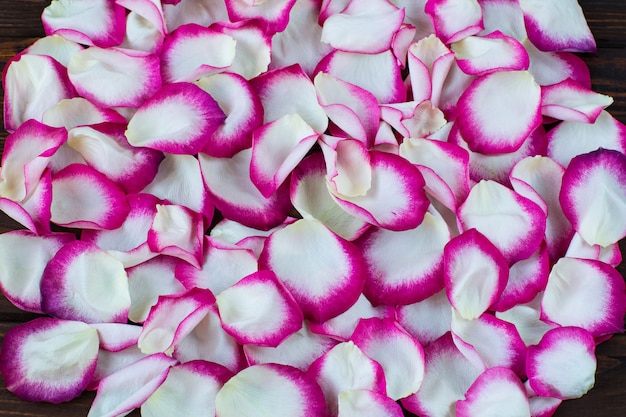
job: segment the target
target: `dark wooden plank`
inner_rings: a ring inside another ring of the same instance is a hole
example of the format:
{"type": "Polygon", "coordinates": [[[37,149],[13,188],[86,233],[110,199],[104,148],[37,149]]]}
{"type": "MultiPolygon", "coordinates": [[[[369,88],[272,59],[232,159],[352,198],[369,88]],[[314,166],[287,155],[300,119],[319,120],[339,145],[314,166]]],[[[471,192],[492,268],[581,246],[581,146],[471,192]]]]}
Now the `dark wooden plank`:
{"type": "MultiPolygon", "coordinates": [[[[594,90],[614,97],[616,103],[608,109],[621,122],[626,122],[626,3],[618,0],[579,0],[598,43],[598,54],[582,56],[591,71],[594,90]]],[[[581,399],[566,401],[556,413],[556,417],[610,417],[626,415],[626,335],[620,334],[597,347],[598,370],[595,388],[581,399]]],[[[0,66],[43,34],[40,18],[41,12],[49,0],[0,0],[0,66]]],[[[38,404],[21,401],[11,394],[0,383],[0,416],[28,416],[33,417],[56,416],[85,416],[94,397],[94,393],[86,393],[78,399],[62,405],[38,404]]],[[[0,296],[0,342],[7,330],[16,324],[34,318],[38,315],[21,311],[10,304],[6,298],[0,296]]],[[[0,232],[20,228],[19,224],[0,212],[0,232]]],[[[6,133],[0,128],[0,153],[2,150],[6,133]]],[[[625,276],[626,265],[622,264],[619,271],[625,276]]],[[[138,416],[139,412],[133,412],[131,416],[138,416]]]]}

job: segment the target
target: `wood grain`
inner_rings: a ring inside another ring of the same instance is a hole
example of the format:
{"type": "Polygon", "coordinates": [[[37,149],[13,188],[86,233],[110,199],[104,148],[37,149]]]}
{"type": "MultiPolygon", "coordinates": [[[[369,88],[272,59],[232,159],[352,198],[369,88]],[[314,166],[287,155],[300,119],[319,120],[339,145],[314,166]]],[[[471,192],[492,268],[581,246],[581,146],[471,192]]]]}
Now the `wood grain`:
{"type": "MultiPolygon", "coordinates": [[[[615,102],[608,110],[621,122],[626,123],[626,3],[616,0],[580,0],[582,6],[598,45],[598,54],[582,56],[590,69],[594,90],[614,97],[615,102]]],[[[595,388],[583,398],[564,402],[555,415],[557,417],[607,417],[626,416],[626,335],[620,334],[597,347],[598,369],[595,388]]],[[[0,0],[0,65],[4,66],[9,59],[44,34],[40,20],[41,11],[49,2],[38,0],[0,0]]],[[[86,416],[95,393],[86,393],[76,400],[60,405],[38,404],[21,401],[11,394],[0,383],[0,416],[28,417],[60,416],[71,417],[86,416]]],[[[17,324],[32,319],[38,315],[21,311],[10,304],[4,297],[0,296],[0,342],[8,329],[17,324]]],[[[4,213],[0,213],[0,232],[22,228],[19,224],[7,217],[4,213]]],[[[0,153],[3,148],[6,133],[0,128],[0,153]]],[[[626,277],[626,266],[623,262],[618,269],[626,277]]],[[[139,412],[135,411],[130,416],[138,416],[139,412]]]]}

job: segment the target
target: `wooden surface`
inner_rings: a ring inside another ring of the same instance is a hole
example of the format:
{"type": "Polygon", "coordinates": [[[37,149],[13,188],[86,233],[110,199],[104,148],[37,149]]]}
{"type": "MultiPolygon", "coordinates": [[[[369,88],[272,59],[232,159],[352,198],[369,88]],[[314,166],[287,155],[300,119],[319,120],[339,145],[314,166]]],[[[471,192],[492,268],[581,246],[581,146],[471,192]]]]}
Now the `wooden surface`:
{"type": "MultiPolygon", "coordinates": [[[[597,56],[584,56],[592,75],[594,90],[614,97],[616,103],[608,109],[619,120],[626,124],[626,2],[619,0],[579,0],[599,46],[597,56]]],[[[598,369],[595,388],[583,398],[565,402],[556,413],[556,417],[609,417],[626,416],[626,335],[620,334],[597,347],[598,369]]],[[[3,68],[7,60],[43,34],[40,18],[41,11],[49,2],[39,0],[0,0],[0,64],[3,68]]],[[[89,392],[74,401],[61,405],[35,404],[21,401],[8,392],[0,382],[0,416],[28,416],[32,417],[55,416],[73,417],[86,416],[94,394],[89,392]]],[[[0,295],[0,340],[8,329],[35,316],[18,310],[0,295]]],[[[0,232],[14,229],[20,226],[0,212],[0,232]]],[[[0,137],[0,151],[7,133],[2,130],[0,137]]],[[[618,269],[626,277],[626,267],[623,263],[618,269]]],[[[140,415],[134,411],[133,416],[140,415]]]]}

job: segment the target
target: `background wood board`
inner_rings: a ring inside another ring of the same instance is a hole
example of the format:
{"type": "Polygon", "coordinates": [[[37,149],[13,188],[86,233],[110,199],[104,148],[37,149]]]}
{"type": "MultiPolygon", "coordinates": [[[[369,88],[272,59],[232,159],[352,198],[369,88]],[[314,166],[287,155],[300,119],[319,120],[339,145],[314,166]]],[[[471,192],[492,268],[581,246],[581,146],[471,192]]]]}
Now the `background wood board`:
{"type": "MultiPolygon", "coordinates": [[[[616,101],[608,110],[621,122],[626,123],[626,3],[618,0],[579,0],[598,45],[598,53],[594,55],[583,55],[584,59],[590,69],[594,90],[613,97],[616,101]]],[[[595,388],[583,398],[564,402],[555,415],[557,417],[610,417],[626,415],[626,335],[620,334],[597,347],[598,367],[595,388]]],[[[0,0],[0,64],[3,68],[8,60],[44,34],[40,19],[41,10],[50,2],[38,0],[24,0],[18,1],[0,0]]],[[[58,405],[31,403],[20,400],[10,393],[0,383],[0,416],[28,416],[32,417],[59,416],[71,417],[86,416],[95,393],[89,392],[71,402],[58,405]]],[[[20,311],[0,295],[0,341],[6,331],[15,325],[38,316],[20,311]]],[[[0,232],[17,229],[21,226],[0,212],[0,232]]],[[[2,128],[0,135],[0,152],[2,151],[6,134],[2,128]]],[[[618,268],[622,276],[626,276],[626,266],[623,262],[618,268]]],[[[138,416],[139,412],[135,411],[130,416],[138,416]]],[[[623,252],[626,247],[622,241],[623,252]]]]}

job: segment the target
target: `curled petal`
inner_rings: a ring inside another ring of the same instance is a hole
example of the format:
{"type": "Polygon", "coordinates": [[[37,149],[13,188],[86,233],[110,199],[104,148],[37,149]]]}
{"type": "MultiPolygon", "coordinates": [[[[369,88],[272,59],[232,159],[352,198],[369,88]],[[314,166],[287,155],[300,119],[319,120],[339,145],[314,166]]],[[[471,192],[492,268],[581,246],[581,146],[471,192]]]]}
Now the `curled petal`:
{"type": "Polygon", "coordinates": [[[469,168],[469,153],[457,145],[447,142],[427,139],[413,138],[406,138],[400,146],[399,150],[399,154],[414,164],[431,169],[447,185],[454,196],[455,204],[451,209],[455,209],[461,202],[465,200],[470,189],[469,168]]]}
{"type": "Polygon", "coordinates": [[[250,170],[251,180],[266,198],[270,197],[280,186],[315,143],[319,135],[302,118],[297,112],[282,117],[255,130],[252,136],[252,156],[250,170]]]}
{"type": "Polygon", "coordinates": [[[458,400],[463,399],[466,391],[474,382],[481,372],[470,363],[461,353],[453,343],[451,335],[447,333],[428,346],[425,350],[425,367],[424,378],[420,389],[414,394],[402,400],[403,407],[413,413],[429,417],[448,416],[458,400]]]}
{"type": "Polygon", "coordinates": [[[478,319],[466,320],[453,312],[451,326],[453,339],[459,350],[478,368],[482,369],[486,368],[503,367],[512,371],[519,377],[525,377],[526,346],[519,335],[515,326],[508,322],[497,318],[489,314],[483,314],[478,319]]]}
{"type": "Polygon", "coordinates": [[[267,31],[273,34],[284,30],[288,24],[290,12],[296,0],[276,0],[260,2],[251,2],[243,0],[226,0],[225,2],[230,20],[234,22],[251,19],[256,19],[262,22],[267,31]]]}
{"type": "Polygon", "coordinates": [[[87,417],[114,417],[130,413],[133,409],[138,408],[150,397],[165,380],[172,366],[176,364],[176,360],[171,358],[164,354],[161,353],[147,356],[103,378],[98,386],[98,390],[87,417]]]}
{"type": "Polygon", "coordinates": [[[484,36],[471,36],[464,39],[451,45],[459,66],[465,73],[478,76],[497,71],[523,71],[529,69],[530,61],[529,55],[523,45],[514,38],[507,36],[500,32],[496,31],[484,36]]]}
{"type": "Polygon", "coordinates": [[[49,127],[32,119],[23,124],[14,132],[7,137],[4,146],[2,157],[2,167],[0,173],[0,196],[18,202],[22,201],[32,194],[44,173],[52,156],[67,139],[67,132],[63,129],[49,127]]]}
{"type": "MultiPolygon", "coordinates": [[[[120,47],[129,49],[151,53],[158,53],[162,48],[165,36],[163,31],[165,23],[162,16],[159,17],[160,21],[156,22],[150,21],[150,16],[141,16],[142,11],[131,11],[127,14],[126,25],[126,32],[124,40],[120,47]]],[[[155,5],[152,0],[148,0],[134,4],[148,4],[155,5]]]]}
{"type": "Polygon", "coordinates": [[[602,111],[607,107],[613,103],[613,99],[608,96],[596,93],[569,78],[557,84],[543,87],[541,108],[542,114],[556,119],[587,123],[594,123],[602,111]]]}
{"type": "Polygon", "coordinates": [[[50,225],[52,193],[51,176],[50,170],[46,170],[32,191],[30,196],[20,202],[16,202],[8,198],[0,197],[0,208],[10,217],[26,227],[29,230],[38,234],[45,234],[50,233],[51,229],[50,225]]]}
{"type": "Polygon", "coordinates": [[[67,145],[79,153],[86,163],[99,171],[115,182],[127,192],[138,192],[148,184],[155,176],[162,156],[159,152],[146,148],[136,148],[129,145],[124,135],[124,126],[117,124],[104,124],[97,126],[84,126],[71,129],[68,134],[67,145]]]}
{"type": "Polygon", "coordinates": [[[424,376],[424,351],[421,345],[411,336],[393,319],[384,319],[372,318],[370,319],[362,319],[357,326],[351,338],[355,345],[359,347],[366,355],[381,364],[385,374],[387,395],[395,401],[413,394],[419,390],[424,376]],[[393,350],[387,349],[390,344],[394,346],[393,350]]]}
{"type": "Polygon", "coordinates": [[[316,132],[320,134],[324,132],[328,126],[328,117],[318,102],[314,85],[298,64],[270,71],[254,79],[252,85],[260,96],[264,110],[264,122],[268,123],[290,114],[296,113],[316,132]]]}
{"type": "Polygon", "coordinates": [[[236,43],[234,59],[228,68],[228,72],[237,74],[248,80],[250,80],[267,71],[269,66],[274,59],[274,52],[272,45],[276,36],[280,36],[280,33],[272,37],[265,31],[262,23],[255,20],[245,20],[235,23],[228,23],[226,18],[211,25],[212,29],[232,37],[236,43]]]}
{"type": "Polygon", "coordinates": [[[151,24],[160,34],[165,35],[167,32],[165,25],[163,8],[161,3],[166,3],[165,1],[161,2],[156,0],[116,0],[116,3],[122,6],[135,14],[140,16],[151,24]]]}
{"type": "Polygon", "coordinates": [[[430,35],[410,45],[408,52],[408,65],[412,91],[413,96],[413,100],[419,103],[425,100],[430,100],[436,107],[439,103],[439,100],[443,86],[454,59],[454,55],[439,38],[434,35],[430,35]]]}
{"type": "Polygon", "coordinates": [[[361,235],[370,224],[347,213],[338,204],[332,197],[327,187],[326,178],[327,172],[323,156],[318,152],[305,158],[293,171],[291,177],[290,194],[293,205],[304,218],[314,218],[318,220],[335,233],[345,239],[351,241],[361,235]]]}
{"type": "Polygon", "coordinates": [[[381,115],[383,120],[388,123],[405,138],[414,137],[422,138],[427,137],[441,129],[446,123],[445,117],[442,111],[434,106],[430,101],[426,100],[420,103],[414,102],[407,102],[396,104],[392,104],[381,106],[381,115]]]}
{"type": "Polygon", "coordinates": [[[403,84],[399,66],[392,51],[388,50],[377,54],[364,54],[335,50],[323,58],[316,67],[315,73],[324,72],[369,91],[376,97],[379,103],[392,103],[401,102],[406,99],[406,90],[403,84]]]}
{"type": "Polygon", "coordinates": [[[156,206],[157,212],[153,220],[152,225],[148,232],[147,241],[149,246],[152,251],[159,253],[177,257],[186,261],[198,268],[201,266],[203,251],[202,245],[203,241],[204,223],[201,215],[191,210],[184,206],[176,205],[159,205],[156,206]]]}
{"type": "Polygon", "coordinates": [[[202,151],[207,154],[216,157],[231,157],[240,151],[250,147],[252,143],[251,135],[254,130],[262,125],[264,111],[259,97],[246,80],[239,75],[231,73],[223,73],[201,78],[197,83],[202,89],[210,94],[217,102],[220,107],[226,114],[226,118],[213,134],[202,151]]]}
{"type": "Polygon", "coordinates": [[[207,221],[211,219],[213,215],[213,207],[208,192],[205,187],[201,172],[200,165],[197,159],[190,155],[186,155],[166,154],[164,159],[161,160],[156,173],[153,177],[150,183],[146,185],[142,192],[150,194],[162,200],[165,200],[172,204],[184,206],[193,211],[202,214],[207,221]]]}
{"type": "Polygon", "coordinates": [[[479,32],[484,28],[482,20],[482,13],[481,8],[477,0],[428,0],[425,5],[424,11],[430,16],[437,36],[445,43],[452,43],[479,32]]]}
{"type": "Polygon", "coordinates": [[[125,267],[130,267],[148,260],[157,255],[150,250],[147,243],[147,234],[156,213],[156,206],[160,201],[154,196],[147,194],[132,194],[127,197],[130,208],[129,213],[120,227],[110,230],[84,229],[81,233],[81,240],[94,243],[121,261],[125,267]]]}
{"type": "Polygon", "coordinates": [[[499,300],[493,305],[493,309],[497,311],[505,311],[517,305],[526,303],[532,301],[537,295],[537,294],[545,289],[547,283],[549,270],[549,258],[546,245],[542,244],[534,254],[528,258],[514,263],[510,268],[507,284],[499,300]]]}
{"type": "Polygon", "coordinates": [[[584,123],[572,121],[565,121],[560,123],[548,132],[547,137],[548,143],[547,156],[564,167],[567,167],[572,159],[576,156],[594,151],[600,147],[607,149],[611,149],[626,153],[626,126],[616,119],[606,111],[602,111],[598,116],[594,123],[584,123]]]}
{"type": "Polygon", "coordinates": [[[291,207],[289,199],[288,188],[286,183],[281,186],[268,198],[264,197],[250,179],[250,165],[252,157],[252,149],[248,148],[238,153],[231,158],[215,158],[200,152],[199,159],[203,178],[208,189],[214,200],[215,207],[228,219],[236,221],[253,228],[267,230],[278,225],[284,221],[291,207]]]}
{"type": "Polygon", "coordinates": [[[337,345],[314,361],[307,371],[307,375],[314,379],[322,389],[326,400],[326,407],[329,415],[337,415],[341,392],[364,389],[381,394],[386,394],[386,384],[384,371],[380,364],[369,357],[351,341],[348,341],[337,345]]]}
{"type": "Polygon", "coordinates": [[[160,57],[163,68],[164,82],[192,82],[204,76],[225,71],[234,61],[236,50],[236,40],[226,34],[193,23],[181,26],[167,36],[163,46],[163,50],[160,57]]]}
{"type": "Polygon", "coordinates": [[[545,238],[551,260],[555,260],[562,256],[565,252],[574,232],[572,225],[564,215],[559,199],[563,175],[565,171],[563,167],[548,157],[535,156],[523,159],[514,166],[510,174],[510,179],[514,189],[521,193],[526,187],[530,187],[527,197],[532,198],[532,193],[536,193],[533,201],[539,204],[545,204],[547,211],[545,238]]]}
{"type": "Polygon", "coordinates": [[[167,296],[160,296],[156,304],[151,308],[142,328],[137,344],[143,353],[150,354],[168,351],[189,333],[204,317],[215,300],[213,294],[208,290],[196,288],[183,293],[167,296]]]}
{"type": "Polygon", "coordinates": [[[314,82],[319,102],[326,112],[331,121],[351,137],[356,138],[368,144],[372,142],[378,130],[380,115],[380,111],[376,97],[366,90],[320,71],[315,77],[314,82]]]}
{"type": "Polygon", "coordinates": [[[207,313],[204,317],[195,327],[195,328],[174,346],[173,356],[181,362],[186,362],[196,360],[201,360],[218,364],[223,366],[232,372],[237,372],[249,365],[245,358],[242,346],[237,343],[222,327],[217,308],[214,303],[209,309],[207,313]]]}
{"type": "Polygon", "coordinates": [[[467,392],[464,400],[459,400],[456,405],[456,415],[459,417],[471,417],[479,415],[486,417],[498,417],[531,416],[529,402],[524,388],[519,378],[513,372],[506,368],[500,367],[485,370],[470,387],[467,392]]]}
{"type": "Polygon", "coordinates": [[[372,174],[371,186],[364,195],[350,197],[336,193],[332,193],[339,205],[349,213],[377,226],[396,231],[412,229],[421,224],[429,204],[424,189],[425,182],[419,171],[409,162],[400,156],[378,151],[369,151],[372,174]]]}

